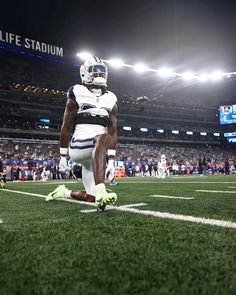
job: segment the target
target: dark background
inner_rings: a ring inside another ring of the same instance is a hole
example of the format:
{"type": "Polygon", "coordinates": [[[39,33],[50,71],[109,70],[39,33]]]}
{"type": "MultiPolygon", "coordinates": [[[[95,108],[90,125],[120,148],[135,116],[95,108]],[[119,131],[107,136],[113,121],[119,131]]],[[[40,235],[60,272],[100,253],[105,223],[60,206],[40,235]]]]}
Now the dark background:
{"type": "Polygon", "coordinates": [[[79,51],[86,49],[103,58],[110,58],[115,55],[123,58],[128,64],[140,61],[147,63],[150,67],[159,67],[165,65],[174,67],[176,71],[186,70],[201,71],[220,69],[226,72],[236,70],[236,60],[235,56],[236,46],[236,1],[224,0],[151,0],[144,1],[130,0],[111,1],[106,0],[96,1],[92,0],[82,1],[51,1],[5,1],[1,6],[0,29],[34,39],[63,47],[68,55],[74,55],[79,51]]]}

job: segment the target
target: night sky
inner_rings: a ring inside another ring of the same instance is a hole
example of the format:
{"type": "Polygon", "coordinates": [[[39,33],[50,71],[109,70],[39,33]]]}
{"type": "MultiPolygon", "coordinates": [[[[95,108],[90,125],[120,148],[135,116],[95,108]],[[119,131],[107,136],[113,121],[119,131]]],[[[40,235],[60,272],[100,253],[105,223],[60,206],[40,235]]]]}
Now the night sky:
{"type": "Polygon", "coordinates": [[[63,47],[66,54],[72,55],[79,51],[87,49],[102,58],[110,58],[114,56],[119,56],[126,62],[130,64],[141,61],[152,67],[167,65],[175,68],[176,71],[187,70],[210,70],[221,69],[225,71],[236,70],[236,1],[224,0],[148,0],[144,1],[126,0],[114,1],[110,0],[64,1],[6,1],[1,7],[0,29],[34,39],[63,47]]]}

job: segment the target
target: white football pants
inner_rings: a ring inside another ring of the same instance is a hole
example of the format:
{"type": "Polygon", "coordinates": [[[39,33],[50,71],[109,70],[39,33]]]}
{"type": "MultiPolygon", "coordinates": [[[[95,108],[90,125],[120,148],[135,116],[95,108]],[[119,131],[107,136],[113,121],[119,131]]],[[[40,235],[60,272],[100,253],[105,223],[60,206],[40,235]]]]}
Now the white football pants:
{"type": "Polygon", "coordinates": [[[91,195],[95,196],[95,183],[93,170],[92,161],[92,154],[94,147],[93,138],[78,139],[73,136],[69,146],[69,155],[72,160],[82,165],[82,179],[84,187],[87,193],[91,195]]]}

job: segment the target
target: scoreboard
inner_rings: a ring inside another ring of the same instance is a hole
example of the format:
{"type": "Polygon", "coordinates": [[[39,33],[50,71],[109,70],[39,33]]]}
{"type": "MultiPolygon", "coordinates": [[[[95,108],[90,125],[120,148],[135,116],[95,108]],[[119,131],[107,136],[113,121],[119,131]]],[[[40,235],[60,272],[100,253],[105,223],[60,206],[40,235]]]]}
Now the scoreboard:
{"type": "Polygon", "coordinates": [[[231,124],[236,123],[236,104],[234,105],[228,105],[220,106],[219,110],[220,112],[220,123],[221,125],[226,124],[231,124]]]}

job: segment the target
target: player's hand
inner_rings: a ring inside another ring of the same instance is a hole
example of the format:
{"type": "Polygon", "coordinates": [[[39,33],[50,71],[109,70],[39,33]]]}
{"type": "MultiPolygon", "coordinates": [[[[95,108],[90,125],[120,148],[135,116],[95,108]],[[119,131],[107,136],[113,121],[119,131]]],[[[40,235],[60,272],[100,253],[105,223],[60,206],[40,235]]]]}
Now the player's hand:
{"type": "Polygon", "coordinates": [[[67,171],[69,167],[68,168],[67,160],[66,156],[61,156],[61,158],[59,164],[59,171],[66,172],[67,171]]]}

